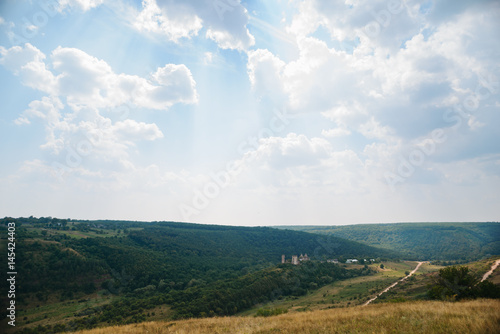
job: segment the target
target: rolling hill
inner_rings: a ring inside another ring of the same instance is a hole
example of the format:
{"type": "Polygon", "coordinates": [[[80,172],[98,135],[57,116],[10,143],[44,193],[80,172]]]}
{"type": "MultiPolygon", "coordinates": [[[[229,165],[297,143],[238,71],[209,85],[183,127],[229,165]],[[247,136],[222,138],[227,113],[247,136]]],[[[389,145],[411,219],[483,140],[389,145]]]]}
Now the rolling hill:
{"type": "Polygon", "coordinates": [[[335,226],[281,226],[276,228],[281,228],[339,237],[364,243],[371,246],[399,252],[408,260],[434,260],[468,262],[477,260],[494,255],[500,255],[500,223],[395,223],[393,224],[370,224],[335,226]]]}
{"type": "Polygon", "coordinates": [[[299,295],[333,281],[371,273],[363,268],[348,271],[330,264],[318,264],[303,272],[307,266],[296,267],[289,265],[276,269],[284,253],[289,260],[292,255],[307,254],[318,260],[341,257],[398,258],[397,252],[377,248],[336,237],[322,236],[298,231],[282,230],[265,227],[239,227],[166,222],[82,221],[65,219],[31,218],[3,218],[0,223],[4,230],[7,222],[15,222],[17,237],[16,259],[18,275],[18,301],[22,306],[18,324],[32,328],[37,325],[64,326],[75,329],[90,328],[102,323],[127,323],[144,321],[162,305],[169,305],[168,318],[179,318],[209,315],[229,315],[260,302],[286,295],[299,295]]]}

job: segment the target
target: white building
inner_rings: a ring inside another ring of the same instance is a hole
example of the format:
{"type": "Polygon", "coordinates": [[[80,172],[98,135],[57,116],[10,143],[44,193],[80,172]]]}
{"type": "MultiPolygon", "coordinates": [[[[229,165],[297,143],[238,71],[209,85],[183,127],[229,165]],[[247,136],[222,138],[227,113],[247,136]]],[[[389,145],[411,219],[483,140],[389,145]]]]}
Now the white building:
{"type": "Polygon", "coordinates": [[[299,261],[308,261],[310,260],[307,254],[303,255],[301,254],[299,258],[299,261]]]}

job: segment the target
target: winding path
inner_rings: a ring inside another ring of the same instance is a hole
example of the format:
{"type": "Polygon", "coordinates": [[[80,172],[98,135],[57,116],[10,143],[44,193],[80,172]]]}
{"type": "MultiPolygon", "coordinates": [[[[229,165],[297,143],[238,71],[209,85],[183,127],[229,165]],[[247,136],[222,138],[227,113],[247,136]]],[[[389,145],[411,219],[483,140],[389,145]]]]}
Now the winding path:
{"type": "MultiPolygon", "coordinates": [[[[409,274],[398,281],[397,281],[385,289],[377,295],[371,299],[366,302],[366,303],[362,305],[365,306],[369,304],[375,300],[380,296],[395,286],[400,282],[404,281],[405,280],[415,273],[424,262],[418,262],[418,264],[414,270],[409,273],[409,274]]],[[[500,264],[500,260],[496,262],[499,262],[500,264]]]]}
{"type": "Polygon", "coordinates": [[[491,268],[488,272],[484,274],[482,279],[481,282],[485,281],[494,271],[500,264],[500,259],[499,259],[495,261],[495,262],[491,267],[491,268]]]}

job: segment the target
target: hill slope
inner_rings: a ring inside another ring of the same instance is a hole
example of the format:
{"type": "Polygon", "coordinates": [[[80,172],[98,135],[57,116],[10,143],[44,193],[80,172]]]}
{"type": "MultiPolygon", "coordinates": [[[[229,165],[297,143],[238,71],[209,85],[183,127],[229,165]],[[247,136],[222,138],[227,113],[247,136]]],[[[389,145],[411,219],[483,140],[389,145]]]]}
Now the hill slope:
{"type": "MultiPolygon", "coordinates": [[[[39,219],[29,217],[17,219],[7,218],[0,220],[0,227],[13,220],[16,224],[17,241],[16,256],[16,268],[19,273],[17,299],[24,311],[19,317],[19,326],[27,325],[32,328],[40,324],[46,325],[65,324],[74,329],[93,327],[99,323],[126,323],[143,321],[153,313],[148,311],[164,304],[171,307],[168,315],[172,318],[210,315],[228,315],[257,303],[284,295],[301,294],[322,284],[354,275],[370,274],[366,270],[336,271],[334,267],[324,268],[319,265],[305,274],[293,269],[293,273],[285,268],[286,275],[273,273],[271,269],[280,263],[282,254],[286,254],[288,259],[293,255],[308,253],[312,257],[319,259],[334,257],[396,257],[395,252],[380,249],[335,237],[320,236],[309,233],[260,227],[242,227],[207,225],[168,222],[76,221],[47,218],[39,219]],[[314,283],[307,278],[314,274],[322,279],[314,283]],[[253,284],[254,290],[245,289],[246,282],[253,284]],[[238,296],[237,303],[229,300],[228,296],[238,296]],[[226,291],[227,295],[214,293],[217,289],[226,291]],[[55,322],[45,321],[51,317],[58,318],[55,322]],[[47,311],[41,312],[38,306],[47,307],[47,311]]],[[[3,280],[0,287],[5,287],[7,281],[3,280]]],[[[6,312],[2,311],[1,316],[5,320],[6,312]]]]}
{"type": "Polygon", "coordinates": [[[345,309],[337,309],[289,314],[266,318],[241,317],[199,319],[171,322],[151,322],[125,326],[104,328],[81,332],[83,334],[136,333],[188,333],[192,334],[209,333],[286,333],[426,333],[498,333],[498,324],[500,320],[500,301],[492,300],[477,300],[457,303],[433,302],[424,302],[362,306],[345,309]]]}
{"type": "Polygon", "coordinates": [[[407,259],[416,260],[458,260],[464,262],[473,261],[493,255],[500,255],[500,223],[397,223],[393,224],[371,224],[336,226],[284,226],[278,228],[283,228],[319,234],[324,234],[361,242],[371,246],[397,251],[403,254],[407,259]]]}
{"type": "Polygon", "coordinates": [[[86,281],[115,276],[113,273],[122,273],[128,277],[127,285],[121,287],[129,291],[152,284],[156,285],[162,280],[173,284],[176,289],[185,288],[194,280],[213,281],[241,275],[280,263],[282,254],[286,254],[289,260],[292,256],[306,253],[318,259],[325,257],[399,257],[395,252],[376,248],[337,237],[325,237],[297,231],[281,230],[264,227],[241,227],[165,222],[144,223],[103,221],[93,222],[70,222],[67,230],[63,229],[61,221],[57,220],[58,224],[17,219],[18,235],[25,243],[20,247],[17,255],[20,268],[25,275],[19,277],[26,291],[35,292],[43,286],[45,290],[59,287],[71,282],[86,281]],[[124,227],[128,229],[128,233],[122,233],[120,237],[94,237],[72,238],[70,232],[78,231],[90,226],[89,231],[104,233],[110,229],[124,227]]]}

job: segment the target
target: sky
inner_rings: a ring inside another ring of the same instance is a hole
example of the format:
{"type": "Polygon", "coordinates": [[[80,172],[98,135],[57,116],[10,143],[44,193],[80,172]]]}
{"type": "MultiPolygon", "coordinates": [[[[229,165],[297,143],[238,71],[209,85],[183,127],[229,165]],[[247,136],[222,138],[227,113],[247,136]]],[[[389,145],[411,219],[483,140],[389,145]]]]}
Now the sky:
{"type": "Polygon", "coordinates": [[[500,37],[500,1],[301,0],[47,0],[35,1],[1,0],[0,9],[0,216],[36,216],[83,219],[165,220],[230,225],[335,225],[365,223],[478,221],[500,221],[500,37]]]}

